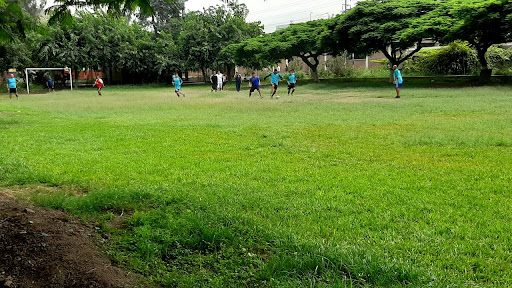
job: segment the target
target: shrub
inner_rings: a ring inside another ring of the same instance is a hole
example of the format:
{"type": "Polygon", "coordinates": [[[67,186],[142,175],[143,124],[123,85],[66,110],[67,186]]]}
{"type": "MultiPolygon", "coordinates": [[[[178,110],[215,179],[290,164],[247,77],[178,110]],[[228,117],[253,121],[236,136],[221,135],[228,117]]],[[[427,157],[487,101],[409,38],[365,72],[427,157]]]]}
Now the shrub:
{"type": "Polygon", "coordinates": [[[494,74],[505,75],[512,75],[512,50],[503,48],[497,45],[492,45],[487,52],[486,57],[489,67],[494,70],[494,74]]]}
{"type": "Polygon", "coordinates": [[[467,42],[455,41],[439,49],[428,49],[418,52],[413,58],[403,65],[403,69],[409,72],[416,72],[424,74],[437,74],[460,75],[467,75],[478,69],[478,62],[476,53],[474,49],[470,48],[467,42]]]}

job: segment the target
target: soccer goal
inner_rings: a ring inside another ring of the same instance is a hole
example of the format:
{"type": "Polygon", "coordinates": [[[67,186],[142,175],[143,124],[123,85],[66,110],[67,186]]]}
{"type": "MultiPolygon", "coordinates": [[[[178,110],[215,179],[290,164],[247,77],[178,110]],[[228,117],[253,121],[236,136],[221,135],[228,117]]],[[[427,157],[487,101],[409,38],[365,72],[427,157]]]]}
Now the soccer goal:
{"type": "Polygon", "coordinates": [[[34,71],[60,71],[69,72],[69,77],[71,90],[73,90],[73,84],[72,73],[71,68],[65,67],[61,68],[25,68],[26,81],[27,89],[27,94],[30,94],[29,85],[29,72],[34,71]]]}

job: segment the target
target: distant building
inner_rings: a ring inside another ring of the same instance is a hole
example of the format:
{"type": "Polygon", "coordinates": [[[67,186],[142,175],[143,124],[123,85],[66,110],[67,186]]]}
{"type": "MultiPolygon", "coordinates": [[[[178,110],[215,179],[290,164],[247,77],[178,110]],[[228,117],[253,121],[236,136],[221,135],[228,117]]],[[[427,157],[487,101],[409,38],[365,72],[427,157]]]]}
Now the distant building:
{"type": "Polygon", "coordinates": [[[282,30],[289,27],[291,25],[289,24],[286,24],[282,25],[277,25],[276,27],[276,31],[282,30]]]}

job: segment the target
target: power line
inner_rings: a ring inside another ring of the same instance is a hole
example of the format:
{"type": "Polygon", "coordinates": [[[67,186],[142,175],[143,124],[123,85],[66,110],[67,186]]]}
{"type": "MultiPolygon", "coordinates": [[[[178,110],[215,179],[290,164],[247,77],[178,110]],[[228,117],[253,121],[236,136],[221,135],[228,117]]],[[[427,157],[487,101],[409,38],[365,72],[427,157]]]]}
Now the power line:
{"type": "MultiPolygon", "coordinates": [[[[279,14],[272,16],[265,17],[257,19],[258,21],[262,21],[268,19],[276,18],[280,18],[284,16],[289,15],[297,14],[303,12],[308,12],[312,10],[312,9],[308,8],[310,9],[304,9],[290,12],[279,14]]],[[[336,2],[329,2],[330,5],[322,5],[322,9],[334,7],[339,7],[341,13],[341,9],[340,5],[332,5],[335,3],[339,3],[339,1],[334,1],[336,2]]],[[[251,14],[249,11],[249,15],[251,14]]]]}

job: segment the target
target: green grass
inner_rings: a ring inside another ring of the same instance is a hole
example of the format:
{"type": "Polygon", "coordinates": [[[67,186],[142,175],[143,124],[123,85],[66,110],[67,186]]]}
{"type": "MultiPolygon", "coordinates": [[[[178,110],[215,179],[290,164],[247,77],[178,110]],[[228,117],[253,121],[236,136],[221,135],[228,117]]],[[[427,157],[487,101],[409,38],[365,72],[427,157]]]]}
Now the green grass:
{"type": "Polygon", "coordinates": [[[512,258],[512,202],[510,196],[512,185],[512,94],[507,86],[427,89],[421,82],[403,88],[403,98],[397,101],[393,97],[394,89],[384,82],[364,80],[341,83],[308,84],[299,87],[295,96],[289,97],[282,91],[280,100],[247,98],[246,91],[211,94],[206,86],[186,86],[187,98],[176,98],[169,87],[106,87],[102,98],[91,89],[21,97],[19,101],[0,99],[0,182],[5,187],[46,185],[62,189],[36,189],[27,196],[40,205],[70,211],[97,223],[99,234],[110,234],[104,250],[122,265],[147,276],[150,281],[171,287],[361,287],[503,287],[512,286],[511,262],[512,258]]]}

